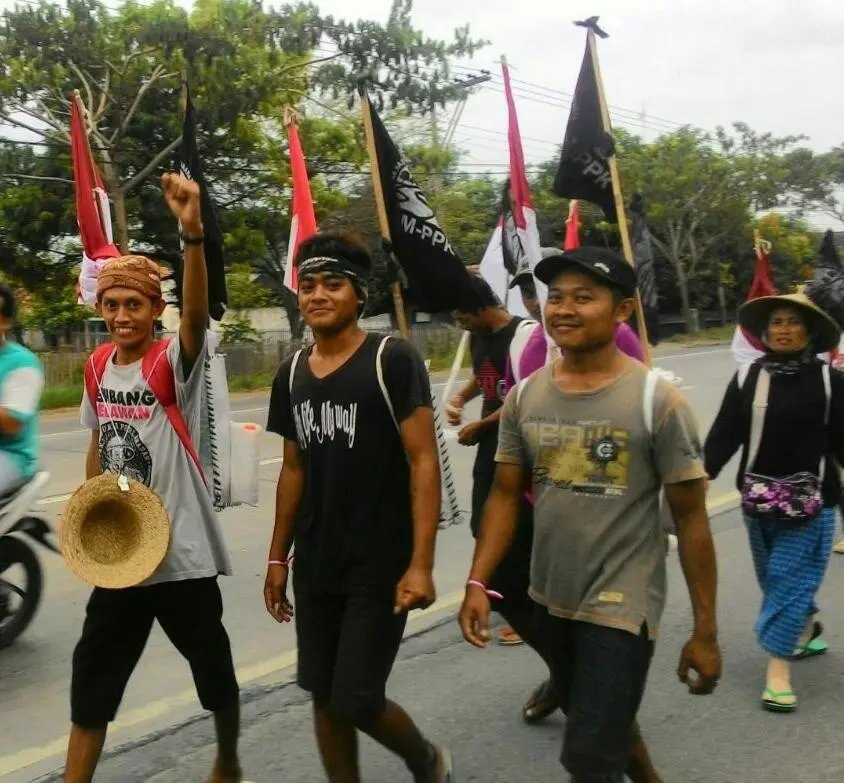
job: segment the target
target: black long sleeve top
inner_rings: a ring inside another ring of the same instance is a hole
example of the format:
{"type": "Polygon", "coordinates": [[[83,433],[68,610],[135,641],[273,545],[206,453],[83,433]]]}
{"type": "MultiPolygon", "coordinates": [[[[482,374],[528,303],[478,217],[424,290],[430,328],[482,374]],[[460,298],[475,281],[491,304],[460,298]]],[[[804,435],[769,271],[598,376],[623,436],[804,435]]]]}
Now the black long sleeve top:
{"type": "Polygon", "coordinates": [[[825,507],[831,507],[838,503],[842,488],[837,464],[844,464],[844,374],[830,368],[831,392],[830,420],[828,427],[823,426],[826,401],[821,366],[819,361],[792,375],[776,375],[771,377],[768,405],[758,454],[754,466],[746,466],[754,394],[760,370],[760,364],[752,365],[740,389],[737,373],[728,386],[718,414],[703,446],[706,471],[714,480],[740,447],[743,451],[735,485],[740,489],[746,469],[779,479],[803,471],[817,474],[822,455],[827,455],[823,492],[825,507]]]}

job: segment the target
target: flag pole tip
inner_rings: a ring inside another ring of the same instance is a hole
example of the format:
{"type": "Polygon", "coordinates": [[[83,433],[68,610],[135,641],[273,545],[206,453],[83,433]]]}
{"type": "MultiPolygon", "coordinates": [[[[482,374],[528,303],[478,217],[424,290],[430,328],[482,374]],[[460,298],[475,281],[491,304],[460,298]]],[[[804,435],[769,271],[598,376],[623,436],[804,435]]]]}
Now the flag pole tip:
{"type": "Polygon", "coordinates": [[[574,25],[577,26],[586,28],[594,32],[600,38],[605,39],[609,37],[609,34],[604,31],[598,24],[599,16],[592,16],[585,20],[578,21],[574,21],[574,25]]]}

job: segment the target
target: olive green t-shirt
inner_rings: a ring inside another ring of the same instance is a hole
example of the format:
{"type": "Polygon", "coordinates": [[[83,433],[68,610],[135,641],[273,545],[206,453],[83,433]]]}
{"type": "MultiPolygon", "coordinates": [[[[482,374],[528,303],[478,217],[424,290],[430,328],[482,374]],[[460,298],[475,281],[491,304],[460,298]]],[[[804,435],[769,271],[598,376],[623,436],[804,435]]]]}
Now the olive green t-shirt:
{"type": "Polygon", "coordinates": [[[683,394],[663,378],[657,381],[653,404],[653,433],[648,432],[644,414],[644,397],[647,368],[633,361],[617,379],[596,391],[564,394],[553,382],[553,365],[542,369],[523,382],[521,394],[512,388],[502,409],[496,462],[523,465],[530,471],[536,497],[530,595],[553,615],[618,628],[639,635],[645,622],[651,638],[655,638],[666,598],[666,555],[664,534],[659,515],[659,497],[661,486],[705,477],[697,423],[683,394]]]}

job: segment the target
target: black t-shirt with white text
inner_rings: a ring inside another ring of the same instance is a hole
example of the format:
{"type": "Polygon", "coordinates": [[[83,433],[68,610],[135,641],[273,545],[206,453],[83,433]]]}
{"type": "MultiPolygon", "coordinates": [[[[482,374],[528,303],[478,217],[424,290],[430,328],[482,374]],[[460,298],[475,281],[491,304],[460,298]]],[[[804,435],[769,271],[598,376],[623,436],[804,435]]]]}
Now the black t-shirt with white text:
{"type": "MultiPolygon", "coordinates": [[[[316,378],[309,368],[310,347],[301,352],[295,371],[291,397],[289,384],[292,357],[282,362],[272,386],[267,429],[297,443],[305,473],[305,484],[296,519],[294,586],[311,591],[346,593],[357,589],[392,591],[409,564],[412,553],[413,533],[409,467],[404,448],[376,377],[376,356],[383,336],[371,334],[344,364],[322,379],[316,378]]],[[[430,383],[423,361],[416,350],[404,340],[389,339],[381,356],[384,380],[399,424],[419,407],[432,407],[430,383]]]]}

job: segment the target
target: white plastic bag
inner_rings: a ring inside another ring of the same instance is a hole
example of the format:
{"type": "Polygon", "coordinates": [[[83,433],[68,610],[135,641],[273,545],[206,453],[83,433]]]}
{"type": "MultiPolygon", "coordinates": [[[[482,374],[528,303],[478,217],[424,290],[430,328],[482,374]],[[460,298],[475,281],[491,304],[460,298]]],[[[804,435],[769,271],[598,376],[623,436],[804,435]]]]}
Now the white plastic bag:
{"type": "Polygon", "coordinates": [[[230,466],[230,505],[235,506],[243,504],[257,506],[259,502],[260,437],[263,428],[258,424],[231,421],[230,426],[231,461],[230,466]]]}

